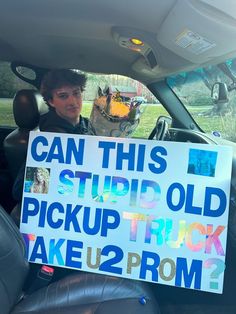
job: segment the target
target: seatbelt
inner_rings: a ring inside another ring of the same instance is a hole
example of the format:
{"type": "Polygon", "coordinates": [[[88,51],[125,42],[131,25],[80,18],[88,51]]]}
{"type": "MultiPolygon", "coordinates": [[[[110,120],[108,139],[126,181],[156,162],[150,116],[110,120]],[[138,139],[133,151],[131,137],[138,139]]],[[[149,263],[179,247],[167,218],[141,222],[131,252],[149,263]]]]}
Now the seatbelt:
{"type": "Polygon", "coordinates": [[[54,268],[46,265],[42,265],[40,269],[38,271],[37,276],[30,287],[26,292],[26,295],[30,294],[35,291],[49,285],[53,277],[54,272],[54,268]]]}

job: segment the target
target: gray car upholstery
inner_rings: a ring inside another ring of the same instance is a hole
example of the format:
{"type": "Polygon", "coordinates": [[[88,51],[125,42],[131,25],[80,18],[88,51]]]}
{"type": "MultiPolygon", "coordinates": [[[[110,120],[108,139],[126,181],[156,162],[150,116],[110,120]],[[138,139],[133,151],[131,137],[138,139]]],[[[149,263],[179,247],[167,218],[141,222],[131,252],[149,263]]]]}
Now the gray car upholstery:
{"type": "Polygon", "coordinates": [[[20,298],[22,294],[22,287],[28,273],[29,267],[28,262],[24,259],[25,252],[25,248],[23,240],[19,231],[17,227],[10,217],[0,205],[0,314],[8,314],[10,310],[14,305],[20,298]]]}

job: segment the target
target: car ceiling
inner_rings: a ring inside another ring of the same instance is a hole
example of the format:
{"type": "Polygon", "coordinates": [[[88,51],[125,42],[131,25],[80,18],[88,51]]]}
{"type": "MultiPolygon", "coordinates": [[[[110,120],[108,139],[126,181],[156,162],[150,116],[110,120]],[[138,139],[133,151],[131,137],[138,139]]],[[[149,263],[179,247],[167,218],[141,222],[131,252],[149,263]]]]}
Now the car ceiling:
{"type": "Polygon", "coordinates": [[[173,73],[198,67],[205,64],[218,63],[236,54],[236,0],[122,0],[116,1],[110,0],[9,0],[1,3],[0,16],[0,59],[4,61],[14,61],[23,62],[45,68],[75,68],[90,72],[103,73],[113,73],[130,76],[147,84],[173,73]],[[129,43],[132,37],[141,39],[145,44],[139,48],[129,43]],[[140,53],[133,50],[140,48],[140,53]]]}

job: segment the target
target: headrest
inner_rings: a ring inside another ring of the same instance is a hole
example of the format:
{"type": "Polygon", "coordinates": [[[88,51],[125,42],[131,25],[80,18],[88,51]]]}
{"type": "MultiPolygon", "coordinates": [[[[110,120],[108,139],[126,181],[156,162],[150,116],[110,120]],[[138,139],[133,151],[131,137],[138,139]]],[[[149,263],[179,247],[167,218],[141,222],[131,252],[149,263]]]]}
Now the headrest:
{"type": "Polygon", "coordinates": [[[47,112],[48,111],[48,107],[43,98],[39,92],[35,90],[25,89],[23,89],[16,93],[16,94],[13,101],[13,112],[15,121],[18,127],[26,129],[32,130],[38,126],[40,115],[47,112]]]}

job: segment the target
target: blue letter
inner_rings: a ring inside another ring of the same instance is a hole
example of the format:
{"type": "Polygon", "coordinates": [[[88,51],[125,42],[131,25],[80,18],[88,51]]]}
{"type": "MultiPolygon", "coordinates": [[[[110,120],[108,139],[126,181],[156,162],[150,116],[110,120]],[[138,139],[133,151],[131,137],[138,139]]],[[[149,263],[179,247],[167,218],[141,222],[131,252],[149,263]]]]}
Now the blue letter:
{"type": "Polygon", "coordinates": [[[71,164],[71,161],[72,153],[77,165],[81,165],[83,164],[84,148],[84,144],[85,140],[83,139],[79,139],[79,142],[78,149],[75,144],[75,140],[73,138],[69,138],[67,143],[66,160],[66,164],[71,164]]]}
{"type": "MultiPolygon", "coordinates": [[[[55,221],[53,221],[53,214],[55,209],[57,209],[59,213],[64,213],[64,210],[63,205],[58,202],[53,202],[49,207],[47,213],[47,221],[49,226],[54,229],[57,229],[61,227],[63,223],[63,219],[56,218],[58,219],[55,221]]],[[[58,213],[54,216],[58,217],[58,213]]]]}
{"type": "Polygon", "coordinates": [[[190,184],[188,184],[187,187],[187,193],[186,197],[185,212],[187,213],[199,215],[201,215],[202,209],[201,207],[193,206],[193,199],[194,185],[190,184]]]}
{"type": "Polygon", "coordinates": [[[110,149],[115,149],[116,145],[116,143],[114,142],[99,141],[99,146],[97,147],[102,148],[104,149],[103,154],[102,168],[108,168],[109,163],[110,149]]]}
{"type": "Polygon", "coordinates": [[[159,255],[153,252],[143,251],[142,253],[140,273],[139,278],[142,279],[146,279],[146,274],[148,270],[152,273],[152,281],[158,282],[158,272],[157,268],[158,268],[160,263],[160,259],[159,255]],[[152,264],[147,265],[148,259],[151,259],[152,264]]]}
{"type": "Polygon", "coordinates": [[[134,170],[135,166],[135,144],[129,144],[129,150],[130,151],[126,152],[123,151],[124,145],[123,143],[118,143],[117,148],[116,170],[122,170],[123,162],[124,159],[128,160],[128,170],[134,170]]]}
{"type": "Polygon", "coordinates": [[[159,156],[158,153],[161,153],[161,155],[167,156],[167,152],[165,148],[160,146],[157,146],[152,149],[150,156],[153,161],[159,164],[158,168],[157,166],[156,168],[155,164],[151,163],[147,164],[149,165],[149,169],[154,173],[159,174],[165,171],[167,166],[166,160],[159,156]]]}
{"type": "Polygon", "coordinates": [[[74,261],[73,258],[77,258],[80,259],[81,257],[81,252],[76,251],[72,250],[75,248],[82,249],[83,247],[83,243],[79,241],[68,240],[67,243],[66,261],[66,266],[72,267],[74,268],[81,269],[82,265],[82,263],[77,261],[74,261]]]}
{"type": "Polygon", "coordinates": [[[49,162],[50,162],[54,159],[57,159],[59,163],[64,163],[64,159],[62,145],[60,137],[55,137],[51,145],[49,153],[46,161],[49,162]]]}
{"type": "Polygon", "coordinates": [[[65,264],[63,259],[61,253],[60,249],[63,244],[65,241],[65,239],[59,239],[56,244],[55,241],[55,239],[51,239],[49,245],[49,262],[50,264],[54,264],[54,257],[56,257],[58,264],[64,266],[65,264]]]}
{"type": "Polygon", "coordinates": [[[65,230],[68,231],[69,231],[71,227],[70,224],[72,224],[75,232],[81,232],[80,229],[78,222],[77,215],[82,207],[84,206],[80,205],[76,205],[75,208],[72,209],[72,204],[67,204],[66,211],[65,226],[65,230]]]}
{"type": "Polygon", "coordinates": [[[94,217],[94,222],[93,226],[90,227],[89,222],[90,222],[90,218],[91,208],[89,207],[84,207],[83,227],[85,233],[90,235],[94,235],[98,233],[100,229],[101,224],[101,220],[102,210],[101,208],[96,208],[95,219],[94,217]]]}
{"type": "Polygon", "coordinates": [[[120,216],[118,212],[114,210],[108,209],[104,209],[103,214],[102,221],[101,236],[102,236],[106,237],[108,229],[115,229],[119,226],[120,222],[120,216]],[[111,217],[113,218],[113,222],[109,222],[109,221],[111,217]]]}
{"type": "Polygon", "coordinates": [[[190,268],[189,273],[188,270],[187,259],[185,258],[177,258],[176,265],[176,276],[175,285],[181,287],[182,285],[182,277],[183,275],[184,283],[184,287],[189,288],[191,287],[192,281],[194,276],[195,276],[194,287],[194,289],[200,289],[201,287],[202,266],[202,261],[200,260],[194,260],[193,258],[190,268]]]}
{"type": "Polygon", "coordinates": [[[47,157],[47,153],[46,152],[42,152],[41,155],[38,155],[37,152],[37,146],[40,142],[43,146],[48,146],[48,142],[46,138],[43,136],[38,136],[32,141],[31,148],[31,154],[34,160],[39,162],[43,161],[47,157]]]}
{"type": "Polygon", "coordinates": [[[128,193],[129,189],[129,182],[126,178],[114,176],[115,177],[112,177],[111,195],[111,200],[109,200],[113,203],[116,203],[117,201],[117,196],[124,196],[128,193]],[[119,189],[118,187],[119,185],[119,189]]]}
{"type": "Polygon", "coordinates": [[[46,201],[42,201],[41,203],[39,216],[38,227],[44,227],[45,225],[45,220],[47,207],[47,203],[46,201]]]}
{"type": "Polygon", "coordinates": [[[91,178],[91,176],[92,174],[88,172],[84,172],[76,171],[75,173],[75,177],[80,179],[79,184],[78,192],[78,196],[79,198],[83,198],[84,196],[86,185],[86,180],[91,178]]]}
{"type": "Polygon", "coordinates": [[[41,260],[43,264],[47,264],[48,262],[47,257],[46,250],[43,237],[42,236],[38,236],[36,239],[32,252],[30,259],[31,262],[35,262],[36,259],[41,259],[41,260]],[[41,253],[37,252],[40,251],[41,253]]]}
{"type": "Polygon", "coordinates": [[[63,194],[67,195],[73,192],[73,188],[74,186],[72,181],[66,178],[67,175],[70,178],[74,178],[74,174],[71,170],[65,169],[66,170],[62,170],[59,176],[59,179],[62,184],[64,184],[64,186],[62,185],[58,185],[58,192],[59,194],[63,194]]]}
{"type": "Polygon", "coordinates": [[[224,212],[226,208],[226,196],[223,190],[219,189],[220,188],[206,187],[205,201],[204,204],[204,216],[214,217],[218,217],[222,215],[224,212]],[[218,197],[220,203],[218,208],[216,209],[211,209],[211,201],[212,195],[214,195],[218,197]]]}
{"type": "Polygon", "coordinates": [[[28,220],[29,216],[36,216],[39,212],[39,203],[37,199],[28,197],[25,197],[24,200],[22,211],[22,223],[28,223],[28,220]],[[31,206],[29,205],[33,205],[32,209],[28,208],[31,206]]]}
{"type": "Polygon", "coordinates": [[[185,199],[185,191],[183,186],[179,183],[174,183],[168,188],[167,195],[167,204],[169,208],[173,211],[177,211],[181,209],[183,207],[185,199]],[[179,200],[177,204],[173,204],[172,197],[173,193],[176,188],[179,192],[179,200]]]}
{"type": "Polygon", "coordinates": [[[138,153],[137,168],[136,170],[142,172],[143,172],[144,164],[145,152],[146,146],[142,144],[140,144],[138,149],[138,153]]]}
{"type": "Polygon", "coordinates": [[[115,253],[115,256],[106,261],[105,261],[100,265],[99,270],[117,274],[122,274],[122,269],[121,267],[113,266],[113,265],[118,263],[121,261],[122,261],[124,254],[121,248],[113,245],[107,245],[102,249],[101,254],[103,256],[109,256],[110,251],[115,253]]]}

